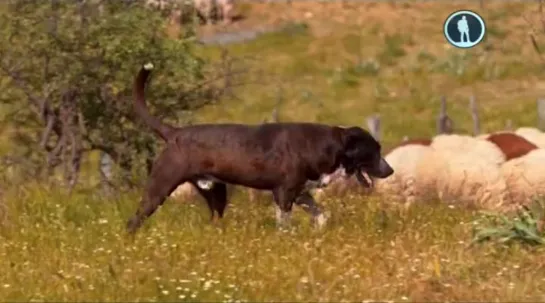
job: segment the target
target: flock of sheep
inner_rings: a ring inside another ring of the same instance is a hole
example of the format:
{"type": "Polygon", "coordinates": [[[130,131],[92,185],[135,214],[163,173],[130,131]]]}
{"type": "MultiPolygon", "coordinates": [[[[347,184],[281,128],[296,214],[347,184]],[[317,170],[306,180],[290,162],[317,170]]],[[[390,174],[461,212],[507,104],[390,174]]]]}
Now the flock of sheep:
{"type": "MultiPolygon", "coordinates": [[[[545,195],[545,134],[536,128],[522,127],[513,132],[500,132],[476,136],[449,134],[441,134],[431,138],[408,140],[388,151],[385,158],[396,172],[386,180],[376,180],[372,192],[382,196],[388,201],[411,204],[415,202],[436,199],[450,203],[462,203],[484,209],[510,210],[521,204],[528,204],[535,196],[545,195]]],[[[327,195],[329,190],[333,192],[340,187],[349,190],[355,186],[354,180],[340,181],[317,193],[318,197],[327,195]]]]}

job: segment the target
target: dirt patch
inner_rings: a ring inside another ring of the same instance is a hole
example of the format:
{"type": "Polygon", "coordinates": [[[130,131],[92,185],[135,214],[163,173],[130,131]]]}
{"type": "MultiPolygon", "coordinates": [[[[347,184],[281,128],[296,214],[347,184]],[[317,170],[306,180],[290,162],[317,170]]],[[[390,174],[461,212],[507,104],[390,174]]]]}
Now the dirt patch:
{"type": "Polygon", "coordinates": [[[361,32],[378,32],[382,36],[399,33],[413,37],[416,41],[430,47],[429,51],[442,51],[442,45],[427,45],[426,41],[434,40],[442,34],[441,25],[451,12],[458,9],[469,9],[481,13],[484,17],[493,20],[500,20],[518,27],[527,25],[528,23],[539,24],[536,15],[537,5],[527,5],[522,8],[514,4],[505,3],[500,1],[487,1],[485,7],[481,7],[477,1],[469,2],[446,3],[422,2],[389,3],[379,2],[317,2],[303,1],[290,3],[282,2],[260,3],[241,2],[236,9],[235,15],[241,16],[241,19],[227,25],[219,24],[198,27],[198,35],[204,39],[226,33],[267,31],[281,27],[288,23],[307,23],[314,35],[320,37],[330,35],[340,27],[348,27],[361,28],[361,32]],[[520,11],[521,15],[508,14],[507,10],[520,11]]]}

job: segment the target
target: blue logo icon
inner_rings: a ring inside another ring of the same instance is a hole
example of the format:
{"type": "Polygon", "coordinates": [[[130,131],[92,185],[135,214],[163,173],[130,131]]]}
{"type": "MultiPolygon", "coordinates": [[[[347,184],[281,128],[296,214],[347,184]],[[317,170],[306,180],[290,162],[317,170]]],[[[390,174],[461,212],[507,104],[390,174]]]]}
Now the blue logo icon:
{"type": "Polygon", "coordinates": [[[459,48],[470,48],[479,44],[484,38],[486,31],[486,26],[482,17],[474,12],[467,10],[461,10],[453,13],[447,18],[444,24],[444,35],[448,42],[452,45],[459,48]]]}

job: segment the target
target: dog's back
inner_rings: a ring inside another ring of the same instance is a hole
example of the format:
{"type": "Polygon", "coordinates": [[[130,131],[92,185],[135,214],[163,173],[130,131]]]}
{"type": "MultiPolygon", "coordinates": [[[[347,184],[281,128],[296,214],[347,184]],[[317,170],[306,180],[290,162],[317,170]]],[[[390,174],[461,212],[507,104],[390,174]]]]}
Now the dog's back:
{"type": "Polygon", "coordinates": [[[333,128],[328,126],[309,123],[271,123],[260,125],[225,124],[204,124],[185,127],[177,130],[173,144],[184,154],[191,164],[191,169],[195,174],[203,176],[212,175],[224,182],[238,184],[246,184],[250,183],[257,188],[267,188],[273,183],[277,184],[278,180],[286,176],[286,171],[296,165],[300,173],[311,178],[319,177],[312,175],[312,171],[320,168],[308,167],[312,163],[321,163],[326,166],[334,166],[330,159],[335,159],[334,154],[337,150],[333,136],[333,128]],[[316,161],[315,157],[324,157],[324,161],[316,161]]]}

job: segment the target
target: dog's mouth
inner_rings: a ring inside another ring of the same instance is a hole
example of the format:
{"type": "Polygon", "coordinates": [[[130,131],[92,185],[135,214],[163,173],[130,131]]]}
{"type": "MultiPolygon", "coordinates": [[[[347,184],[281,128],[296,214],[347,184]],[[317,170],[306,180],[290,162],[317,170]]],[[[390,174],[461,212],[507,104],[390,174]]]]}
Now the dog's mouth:
{"type": "Polygon", "coordinates": [[[382,179],[387,178],[394,173],[393,168],[387,163],[385,159],[381,157],[379,162],[374,165],[370,166],[366,166],[364,165],[359,167],[355,172],[356,177],[358,181],[363,187],[367,188],[371,188],[374,184],[374,178],[382,179]]]}
{"type": "Polygon", "coordinates": [[[364,170],[361,170],[361,169],[356,172],[356,178],[361,185],[366,188],[371,188],[373,184],[373,180],[368,173],[364,170]]]}

